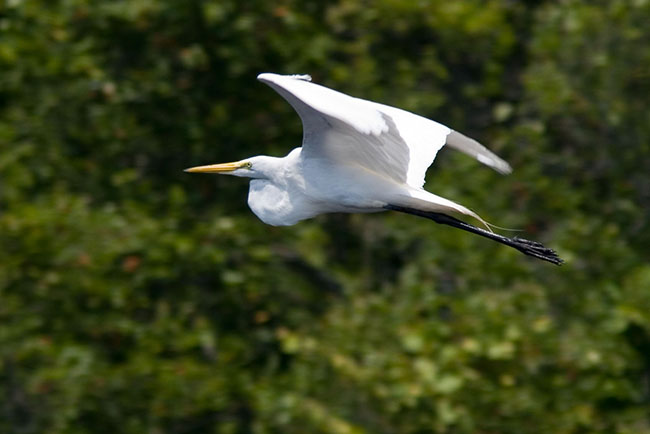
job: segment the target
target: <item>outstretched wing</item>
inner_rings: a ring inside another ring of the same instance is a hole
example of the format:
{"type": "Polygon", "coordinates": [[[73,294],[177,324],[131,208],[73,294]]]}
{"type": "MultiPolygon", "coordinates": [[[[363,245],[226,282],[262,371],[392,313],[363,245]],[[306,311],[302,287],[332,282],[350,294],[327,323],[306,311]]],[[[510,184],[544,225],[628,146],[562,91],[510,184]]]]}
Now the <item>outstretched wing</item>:
{"type": "Polygon", "coordinates": [[[400,109],[353,97],[310,82],[310,76],[287,76],[265,73],[258,76],[259,80],[269,85],[288,101],[300,116],[303,124],[303,153],[306,157],[326,158],[341,164],[355,164],[392,180],[418,188],[423,186],[425,173],[441,147],[447,144],[473,156],[504,174],[510,171],[508,164],[476,142],[436,122],[400,109]]]}

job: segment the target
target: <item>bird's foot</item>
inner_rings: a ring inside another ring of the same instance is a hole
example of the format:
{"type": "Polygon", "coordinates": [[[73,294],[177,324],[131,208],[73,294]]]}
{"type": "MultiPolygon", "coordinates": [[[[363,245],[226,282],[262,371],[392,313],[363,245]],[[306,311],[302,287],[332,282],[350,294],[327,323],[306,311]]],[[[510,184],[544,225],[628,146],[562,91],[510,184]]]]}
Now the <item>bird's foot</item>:
{"type": "Polygon", "coordinates": [[[556,265],[562,265],[563,261],[554,250],[546,247],[541,243],[517,237],[515,237],[510,239],[512,243],[510,245],[525,254],[531,256],[550,262],[556,265]]]}

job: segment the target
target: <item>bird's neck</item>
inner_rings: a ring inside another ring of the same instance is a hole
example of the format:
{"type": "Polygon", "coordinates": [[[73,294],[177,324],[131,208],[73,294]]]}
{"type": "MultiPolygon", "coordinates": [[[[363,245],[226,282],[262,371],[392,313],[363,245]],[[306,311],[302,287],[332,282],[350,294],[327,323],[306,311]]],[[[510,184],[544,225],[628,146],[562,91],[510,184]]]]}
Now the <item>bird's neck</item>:
{"type": "Polygon", "coordinates": [[[260,178],[269,180],[281,185],[285,179],[286,180],[293,168],[299,164],[301,148],[296,148],[284,157],[281,158],[268,156],[263,156],[257,157],[254,166],[258,169],[256,170],[264,176],[260,178]]]}

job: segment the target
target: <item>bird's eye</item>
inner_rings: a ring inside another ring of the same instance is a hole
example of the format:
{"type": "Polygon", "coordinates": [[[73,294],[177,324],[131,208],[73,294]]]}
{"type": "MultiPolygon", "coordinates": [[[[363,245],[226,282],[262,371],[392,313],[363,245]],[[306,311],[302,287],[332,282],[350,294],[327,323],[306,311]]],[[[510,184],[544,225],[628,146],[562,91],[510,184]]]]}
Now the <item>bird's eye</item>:
{"type": "Polygon", "coordinates": [[[247,169],[251,169],[252,167],[252,163],[250,162],[246,162],[244,165],[245,168],[247,169]]]}

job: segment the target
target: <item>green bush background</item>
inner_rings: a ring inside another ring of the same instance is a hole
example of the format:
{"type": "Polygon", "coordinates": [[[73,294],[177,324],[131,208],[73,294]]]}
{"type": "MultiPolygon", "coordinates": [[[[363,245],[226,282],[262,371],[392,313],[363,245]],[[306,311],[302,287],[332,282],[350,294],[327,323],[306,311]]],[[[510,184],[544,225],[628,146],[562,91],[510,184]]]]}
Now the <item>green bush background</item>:
{"type": "Polygon", "coordinates": [[[5,0],[0,7],[0,433],[650,433],[650,2],[646,0],[484,1],[112,0],[5,0]],[[407,215],[327,215],[286,228],[265,227],[246,207],[247,182],[226,177],[186,175],[183,167],[236,160],[261,153],[282,156],[301,142],[301,124],[289,105],[254,77],[264,71],[312,74],[315,81],[351,94],[416,111],[477,138],[513,164],[515,172],[506,178],[453,151],[442,151],[428,175],[428,189],[471,207],[492,223],[526,229],[525,235],[556,248],[568,263],[559,269],[480,238],[407,215]]]}

